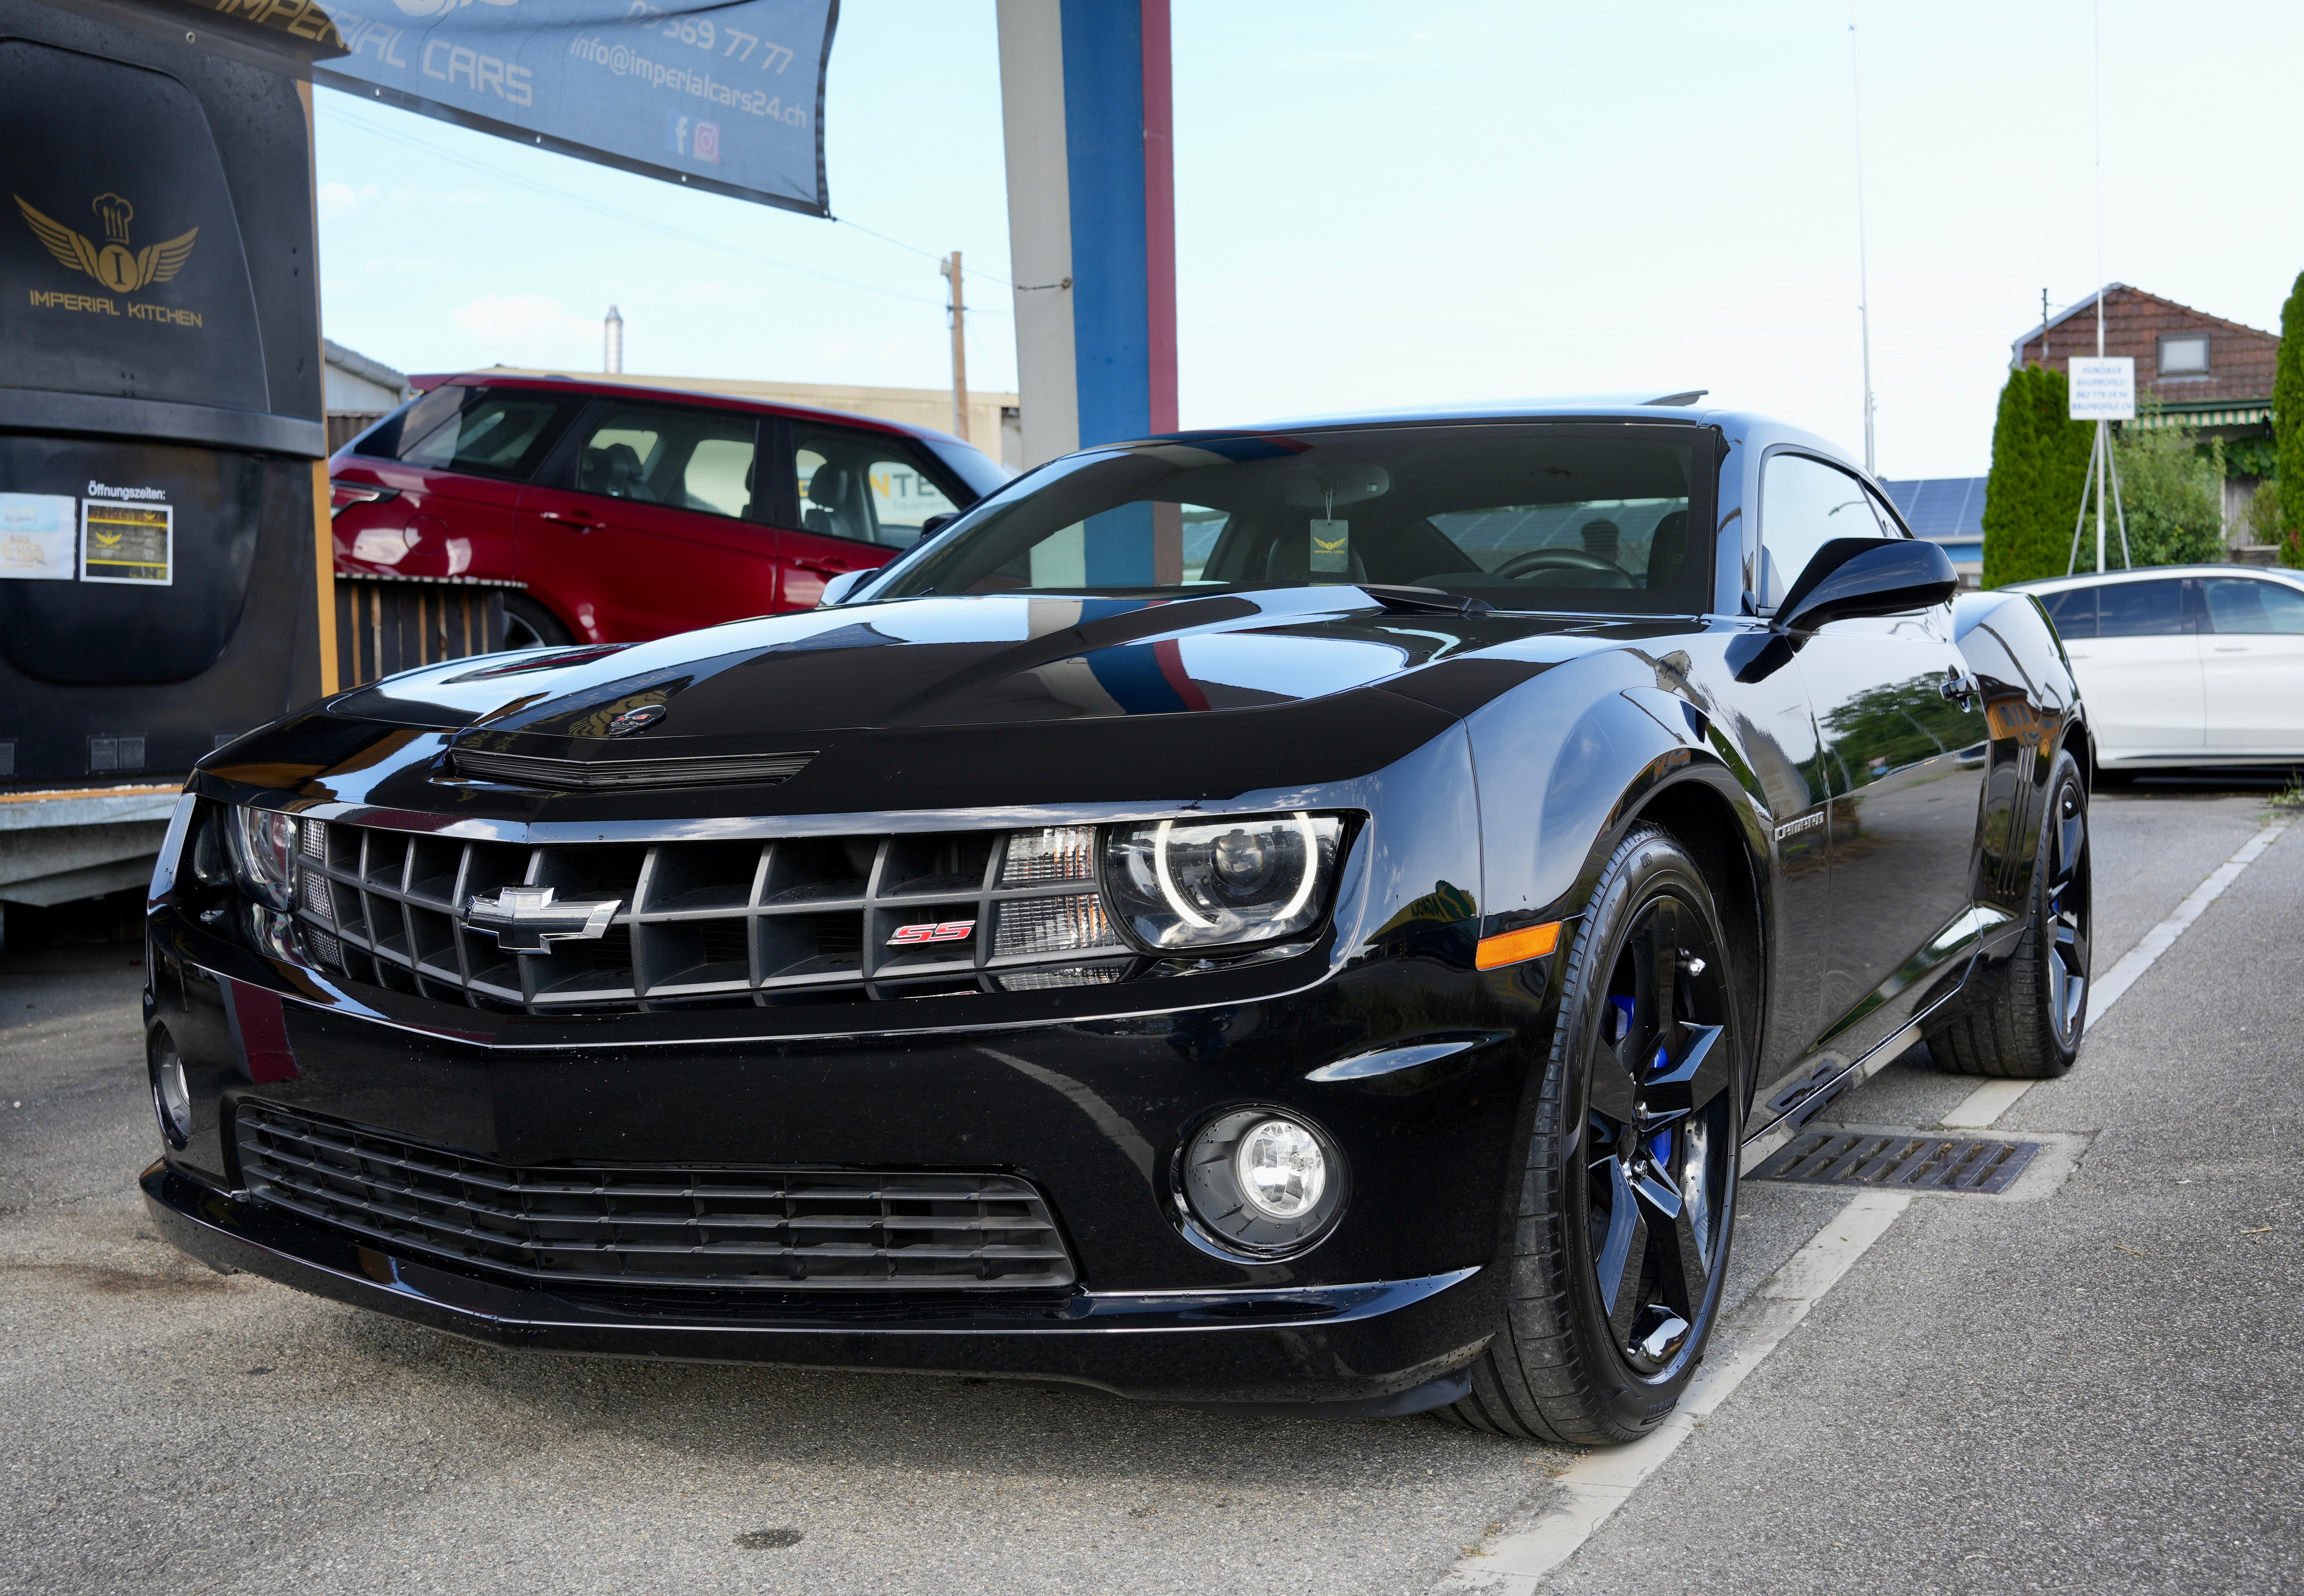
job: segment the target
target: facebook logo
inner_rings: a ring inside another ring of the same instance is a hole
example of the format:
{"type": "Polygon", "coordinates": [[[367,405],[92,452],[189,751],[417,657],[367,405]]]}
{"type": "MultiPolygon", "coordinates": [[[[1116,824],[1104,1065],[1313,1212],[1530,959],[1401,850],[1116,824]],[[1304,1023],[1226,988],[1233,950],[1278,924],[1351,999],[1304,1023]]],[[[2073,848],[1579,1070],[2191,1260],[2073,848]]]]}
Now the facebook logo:
{"type": "Polygon", "coordinates": [[[688,115],[667,110],[665,114],[665,144],[674,154],[683,156],[688,154],[691,130],[695,125],[688,115]]]}

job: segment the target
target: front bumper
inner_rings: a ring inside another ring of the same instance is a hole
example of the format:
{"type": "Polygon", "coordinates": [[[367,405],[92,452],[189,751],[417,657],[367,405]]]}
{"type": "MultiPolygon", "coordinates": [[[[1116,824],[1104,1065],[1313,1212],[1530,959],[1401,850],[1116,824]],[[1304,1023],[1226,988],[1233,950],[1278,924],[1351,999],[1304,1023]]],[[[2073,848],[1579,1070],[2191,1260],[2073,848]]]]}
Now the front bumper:
{"type": "Polygon", "coordinates": [[[1472,1267],[1421,1278],[1318,1286],[1129,1293],[939,1294],[932,1298],[749,1302],[720,1317],[701,1300],[672,1307],[613,1303],[510,1285],[388,1254],[343,1235],[199,1181],[161,1161],[140,1177],[148,1211],[166,1240],[216,1268],[246,1270],[316,1295],[485,1342],[546,1352],[1013,1379],[1086,1386],[1129,1397],[1346,1417],[1387,1417],[1447,1405],[1470,1390],[1465,1367],[1485,1345],[1496,1315],[1494,1271],[1472,1267]]]}

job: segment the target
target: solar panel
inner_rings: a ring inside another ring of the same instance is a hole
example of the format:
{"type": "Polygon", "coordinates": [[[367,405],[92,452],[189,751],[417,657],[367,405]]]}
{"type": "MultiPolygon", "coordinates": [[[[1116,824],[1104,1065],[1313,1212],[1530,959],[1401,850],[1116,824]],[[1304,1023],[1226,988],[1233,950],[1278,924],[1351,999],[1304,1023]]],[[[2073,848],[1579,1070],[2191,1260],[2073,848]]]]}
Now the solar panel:
{"type": "Polygon", "coordinates": [[[1886,480],[1881,484],[1917,535],[1931,540],[1982,539],[1981,518],[1985,501],[1986,478],[1886,480]]]}

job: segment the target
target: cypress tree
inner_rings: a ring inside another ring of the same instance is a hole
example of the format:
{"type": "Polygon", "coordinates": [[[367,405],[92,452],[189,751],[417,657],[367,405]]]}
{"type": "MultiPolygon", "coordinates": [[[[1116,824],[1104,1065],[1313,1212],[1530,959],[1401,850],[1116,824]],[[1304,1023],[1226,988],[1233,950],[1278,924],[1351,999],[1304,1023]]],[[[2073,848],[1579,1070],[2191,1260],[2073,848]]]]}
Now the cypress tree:
{"type": "Polygon", "coordinates": [[[2277,480],[2281,485],[2278,511],[2283,564],[2304,565],[2304,274],[2300,274],[2283,307],[2273,395],[2277,480]]]}
{"type": "Polygon", "coordinates": [[[2093,444],[2093,424],[2070,420],[2067,378],[2046,367],[2029,366],[2012,373],[1999,400],[1982,523],[1985,535],[1982,582],[1986,587],[2064,573],[2093,444]]]}

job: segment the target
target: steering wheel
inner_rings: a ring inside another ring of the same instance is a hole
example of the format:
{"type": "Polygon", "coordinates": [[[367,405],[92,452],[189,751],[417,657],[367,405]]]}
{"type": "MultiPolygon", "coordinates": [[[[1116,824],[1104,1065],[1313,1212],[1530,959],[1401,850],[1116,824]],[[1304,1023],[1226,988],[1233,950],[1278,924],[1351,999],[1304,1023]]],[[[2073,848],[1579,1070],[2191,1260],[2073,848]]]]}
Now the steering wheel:
{"type": "Polygon", "coordinates": [[[1600,572],[1630,581],[1629,573],[1613,561],[1584,550],[1562,547],[1535,549],[1507,561],[1491,574],[1504,577],[1518,577],[1543,569],[1562,568],[1600,572]]]}

